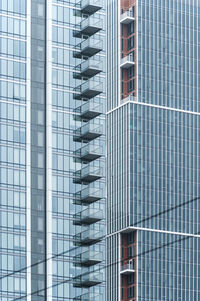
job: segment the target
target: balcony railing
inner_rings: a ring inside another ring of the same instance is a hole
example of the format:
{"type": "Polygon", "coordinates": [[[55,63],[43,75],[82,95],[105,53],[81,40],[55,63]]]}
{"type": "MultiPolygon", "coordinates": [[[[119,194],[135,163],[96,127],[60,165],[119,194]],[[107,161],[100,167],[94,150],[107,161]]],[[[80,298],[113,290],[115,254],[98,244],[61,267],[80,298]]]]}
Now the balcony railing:
{"type": "Polygon", "coordinates": [[[74,257],[74,261],[75,265],[78,265],[87,267],[95,265],[103,261],[103,253],[98,251],[97,251],[90,250],[86,251],[77,255],[74,257]]]}
{"type": "Polygon", "coordinates": [[[103,273],[99,272],[94,272],[92,273],[91,273],[80,275],[74,278],[74,284],[73,282],[74,287],[78,287],[87,288],[97,285],[103,282],[103,273]]]}
{"type": "Polygon", "coordinates": [[[86,14],[90,15],[93,14],[102,8],[102,5],[100,1],[98,0],[82,0],[81,3],[81,11],[86,14]]]}
{"type": "Polygon", "coordinates": [[[96,167],[92,166],[89,165],[74,173],[74,183],[80,183],[78,184],[85,183],[91,183],[103,177],[103,168],[96,167]]]}
{"type": "Polygon", "coordinates": [[[94,202],[98,201],[104,197],[103,190],[98,188],[90,187],[88,187],[84,189],[76,193],[75,192],[74,199],[74,203],[79,204],[88,205],[94,202]]]}
{"type": "Polygon", "coordinates": [[[104,296],[103,298],[103,294],[89,293],[85,293],[87,294],[84,294],[80,296],[74,298],[73,301],[89,301],[87,300],[94,301],[105,301],[104,296]]]}
{"type": "Polygon", "coordinates": [[[103,91],[103,84],[101,82],[89,80],[87,81],[75,89],[76,92],[80,92],[80,94],[75,94],[74,97],[75,99],[79,99],[84,98],[90,99],[102,93],[103,91]]]}
{"type": "Polygon", "coordinates": [[[89,122],[84,125],[76,130],[74,130],[74,141],[76,141],[80,142],[84,140],[85,141],[91,141],[97,138],[103,134],[103,125],[95,124],[97,123],[91,123],[89,122]]]}
{"type": "Polygon", "coordinates": [[[130,54],[121,59],[120,67],[126,69],[132,67],[134,65],[135,65],[134,59],[134,55],[132,54],[130,54]]]}
{"type": "Polygon", "coordinates": [[[87,144],[78,150],[74,152],[74,155],[79,158],[83,161],[88,162],[90,162],[99,158],[103,155],[103,147],[98,145],[92,144],[87,144]]]}
{"type": "Polygon", "coordinates": [[[103,29],[103,21],[100,19],[96,18],[92,16],[91,17],[84,19],[80,24],[80,30],[76,31],[75,30],[74,36],[77,37],[81,38],[83,36],[81,35],[91,36],[98,32],[102,29],[103,29]]]}
{"type": "Polygon", "coordinates": [[[103,238],[103,232],[96,230],[92,229],[88,229],[84,231],[75,235],[74,236],[74,244],[76,245],[85,246],[89,246],[96,243],[101,241],[103,238]]]}
{"type": "Polygon", "coordinates": [[[98,116],[103,113],[103,104],[98,102],[96,102],[92,99],[93,100],[88,101],[81,106],[75,109],[75,110],[76,113],[80,113],[80,116],[84,119],[90,120],[98,116]]]}
{"type": "Polygon", "coordinates": [[[98,53],[103,50],[103,41],[98,39],[96,39],[92,37],[90,37],[82,42],[76,47],[81,49],[79,53],[78,51],[74,52],[74,57],[81,58],[81,56],[85,56],[90,57],[98,53]]]}
{"type": "Polygon", "coordinates": [[[74,218],[73,224],[78,225],[87,225],[95,223],[103,219],[103,211],[98,209],[92,208],[88,208],[80,212],[73,215],[73,220],[74,218]]]}
{"type": "Polygon", "coordinates": [[[122,274],[127,275],[131,274],[135,272],[134,266],[134,262],[133,260],[130,264],[130,262],[121,266],[121,270],[120,273],[122,274]]]}
{"type": "Polygon", "coordinates": [[[100,61],[92,59],[89,59],[83,62],[75,68],[75,69],[80,72],[74,73],[74,78],[78,78],[85,77],[90,78],[96,75],[102,71],[103,69],[103,65],[102,61],[100,61]]]}
{"type": "Polygon", "coordinates": [[[135,96],[131,95],[130,95],[127,97],[122,99],[121,102],[122,104],[128,102],[136,102],[137,100],[137,98],[135,96]]]}
{"type": "Polygon", "coordinates": [[[123,24],[128,24],[134,21],[135,20],[134,15],[132,11],[127,11],[123,13],[120,17],[120,22],[123,24]]]}

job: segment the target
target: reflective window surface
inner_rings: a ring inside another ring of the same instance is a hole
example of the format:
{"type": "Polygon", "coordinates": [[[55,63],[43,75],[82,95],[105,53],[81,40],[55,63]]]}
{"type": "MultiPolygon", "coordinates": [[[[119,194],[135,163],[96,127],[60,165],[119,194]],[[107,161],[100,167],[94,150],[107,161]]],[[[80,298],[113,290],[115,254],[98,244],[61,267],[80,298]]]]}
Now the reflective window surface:
{"type": "Polygon", "coordinates": [[[25,0],[16,1],[12,0],[0,0],[0,54],[1,58],[0,67],[0,259],[0,275],[1,279],[0,294],[1,301],[10,301],[26,294],[26,194],[26,103],[25,101],[26,87],[26,5],[25,0]]]}
{"type": "Polygon", "coordinates": [[[138,101],[187,110],[198,112],[200,111],[200,104],[199,97],[200,93],[198,80],[199,78],[199,68],[200,64],[199,55],[199,42],[200,28],[199,24],[200,4],[197,0],[168,1],[148,0],[142,0],[138,2],[138,70],[138,101]]]}

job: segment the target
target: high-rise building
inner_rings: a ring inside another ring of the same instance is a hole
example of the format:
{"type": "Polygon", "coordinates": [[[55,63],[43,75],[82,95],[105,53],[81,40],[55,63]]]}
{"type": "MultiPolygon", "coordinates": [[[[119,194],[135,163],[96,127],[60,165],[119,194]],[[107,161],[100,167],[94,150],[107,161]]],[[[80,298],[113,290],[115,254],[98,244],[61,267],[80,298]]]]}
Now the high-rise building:
{"type": "Polygon", "coordinates": [[[189,301],[200,300],[200,158],[200,59],[199,55],[200,41],[200,0],[108,0],[107,13],[108,46],[107,69],[108,73],[107,88],[108,93],[107,132],[107,286],[107,301],[189,301]]]}
{"type": "Polygon", "coordinates": [[[105,37],[105,6],[103,1],[88,0],[0,0],[0,7],[0,301],[23,300],[31,301],[71,300],[75,301],[86,300],[105,300],[105,280],[104,275],[105,253],[105,90],[105,52],[106,48],[105,37]]]}

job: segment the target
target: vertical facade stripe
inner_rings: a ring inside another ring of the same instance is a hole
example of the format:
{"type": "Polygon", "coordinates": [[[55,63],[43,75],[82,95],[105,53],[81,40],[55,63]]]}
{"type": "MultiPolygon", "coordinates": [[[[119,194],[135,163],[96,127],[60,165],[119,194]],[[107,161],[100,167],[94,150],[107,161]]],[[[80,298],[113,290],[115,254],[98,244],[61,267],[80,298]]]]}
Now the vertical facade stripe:
{"type": "Polygon", "coordinates": [[[27,280],[27,301],[31,300],[30,292],[31,294],[31,236],[31,123],[31,110],[30,106],[31,96],[31,0],[27,0],[27,44],[26,49],[27,53],[26,72],[27,89],[26,90],[26,183],[27,187],[26,192],[26,252],[27,280]]]}
{"type": "Polygon", "coordinates": [[[52,240],[52,0],[47,0],[46,11],[46,159],[46,168],[47,172],[46,179],[46,258],[47,262],[46,269],[47,296],[47,300],[50,301],[52,300],[52,240]]]}

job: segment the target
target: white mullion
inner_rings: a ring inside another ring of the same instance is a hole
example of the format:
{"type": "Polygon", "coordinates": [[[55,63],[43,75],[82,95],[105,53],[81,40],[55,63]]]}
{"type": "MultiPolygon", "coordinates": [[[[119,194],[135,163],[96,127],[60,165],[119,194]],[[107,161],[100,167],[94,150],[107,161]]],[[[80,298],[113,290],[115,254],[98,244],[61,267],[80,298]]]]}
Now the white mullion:
{"type": "Polygon", "coordinates": [[[26,48],[27,52],[26,65],[26,83],[27,81],[26,90],[26,255],[27,277],[27,292],[26,290],[27,297],[27,301],[31,301],[31,0],[28,0],[27,3],[27,43],[26,48]]]}
{"type": "Polygon", "coordinates": [[[46,266],[46,271],[47,275],[46,276],[47,290],[46,292],[47,300],[50,301],[52,300],[52,0],[48,0],[46,4],[46,260],[49,262],[46,266]]]}

